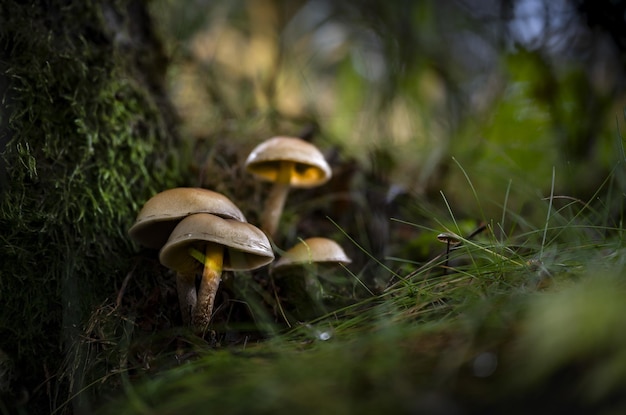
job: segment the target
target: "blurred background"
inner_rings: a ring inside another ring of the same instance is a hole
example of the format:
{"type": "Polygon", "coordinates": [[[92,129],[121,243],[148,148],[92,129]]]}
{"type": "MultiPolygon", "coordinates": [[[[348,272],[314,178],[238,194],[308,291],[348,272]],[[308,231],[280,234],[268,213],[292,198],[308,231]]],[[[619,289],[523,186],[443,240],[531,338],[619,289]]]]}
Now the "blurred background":
{"type": "MultiPolygon", "coordinates": [[[[322,360],[340,376],[354,372],[354,400],[362,405],[376,384],[383,404],[396,400],[397,392],[411,394],[417,377],[431,387],[433,371],[457,384],[459,366],[520,341],[522,352],[501,353],[514,367],[503,376],[528,368],[528,383],[541,399],[554,391],[543,386],[553,382],[570,398],[579,391],[570,387],[582,361],[591,362],[589,384],[621,397],[626,374],[623,317],[625,155],[623,145],[626,99],[626,2],[618,0],[378,0],[135,0],[87,3],[48,0],[28,3],[0,2],[0,42],[4,45],[0,86],[9,116],[0,117],[2,249],[3,293],[2,329],[8,333],[0,345],[0,394],[9,391],[23,404],[32,399],[43,411],[89,413],[88,397],[126,390],[129,404],[144,413],[151,410],[136,399],[130,382],[180,364],[226,345],[246,345],[291,326],[279,305],[299,302],[270,278],[268,270],[224,277],[212,337],[203,339],[183,333],[174,279],[152,253],[133,245],[126,233],[143,201],[158,191],[177,186],[202,186],[225,194],[241,208],[249,222],[257,224],[270,184],[257,182],[243,167],[249,152],[264,139],[279,135],[299,136],[319,146],[333,169],[333,180],[319,188],[291,190],[275,241],[277,257],[300,239],[322,235],[340,242],[353,262],[322,282],[332,310],[349,304],[329,336],[339,340],[322,360]],[[476,239],[449,257],[436,236],[446,230],[476,239]],[[590,276],[588,283],[555,297],[543,296],[544,283],[565,284],[590,276]],[[353,354],[352,339],[360,332],[380,327],[388,329],[371,347],[366,336],[360,353],[353,354]],[[398,355],[398,339],[407,338],[404,329],[421,331],[398,355]],[[26,380],[23,389],[12,380],[13,369],[26,380]],[[519,309],[531,310],[520,325],[519,309]],[[400,383],[389,382],[389,374],[400,374],[400,383]],[[406,362],[418,363],[405,372],[406,362]]],[[[325,373],[314,359],[297,366],[288,354],[283,364],[294,376],[275,375],[288,388],[302,385],[307,401],[335,402],[320,388],[320,399],[310,399],[306,378],[325,373]]],[[[247,393],[226,393],[221,371],[201,370],[198,375],[218,376],[213,384],[197,383],[198,414],[206,412],[206,392],[252,405],[247,393]]],[[[263,397],[275,397],[276,384],[241,365],[263,397]]],[[[147,387],[148,403],[158,398],[175,407],[188,401],[147,387]]],[[[296,332],[288,345],[298,353],[307,345],[296,332]]],[[[488,402],[502,377],[484,385],[488,402]]],[[[268,367],[262,358],[240,361],[268,367]]],[[[181,390],[165,376],[159,384],[181,390]]],[[[180,379],[194,383],[183,370],[180,379]]]]}
{"type": "MultiPolygon", "coordinates": [[[[310,224],[304,219],[330,217],[379,259],[389,254],[407,257],[407,252],[394,252],[394,245],[409,250],[414,229],[392,219],[427,225],[435,211],[458,221],[469,219],[468,232],[481,222],[495,220],[504,234],[522,222],[542,227],[546,212],[536,204],[553,193],[584,202],[609,190],[605,180],[620,180],[624,172],[614,171],[624,158],[621,136],[625,104],[625,3],[618,1],[551,0],[455,1],[415,1],[237,0],[233,1],[161,0],[150,2],[150,13],[170,59],[168,87],[180,117],[181,135],[188,141],[198,184],[224,192],[240,203],[254,222],[263,196],[240,168],[252,147],[274,135],[297,135],[312,141],[324,151],[334,170],[334,180],[319,191],[292,191],[282,226],[283,244],[319,231],[320,221],[310,224]],[[514,225],[505,223],[504,212],[519,218],[514,225]]],[[[324,233],[336,228],[329,223],[324,233]]]]}

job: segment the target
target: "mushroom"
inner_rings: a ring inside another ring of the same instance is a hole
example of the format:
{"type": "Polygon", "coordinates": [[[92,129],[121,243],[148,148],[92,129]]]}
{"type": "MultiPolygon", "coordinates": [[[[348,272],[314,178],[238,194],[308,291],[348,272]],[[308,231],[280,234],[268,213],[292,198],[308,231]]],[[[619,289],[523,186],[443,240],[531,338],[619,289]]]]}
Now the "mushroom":
{"type": "Polygon", "coordinates": [[[330,167],[321,152],[314,145],[299,138],[289,137],[274,137],[263,142],[253,149],[245,163],[246,170],[260,179],[275,182],[269,195],[261,217],[261,228],[271,236],[275,234],[290,187],[310,188],[324,184],[331,178],[332,173],[330,167]]]}
{"type": "MultiPolygon", "coordinates": [[[[184,218],[192,214],[203,212],[242,222],[246,222],[244,215],[226,196],[210,190],[201,188],[173,188],[159,193],[148,200],[139,213],[135,222],[129,230],[130,237],[140,244],[152,249],[161,249],[178,223],[184,218]]],[[[187,325],[190,321],[190,314],[196,306],[196,294],[195,275],[191,274],[178,273],[176,280],[177,291],[183,322],[187,325]]]]}
{"type": "MultiPolygon", "coordinates": [[[[295,269],[310,266],[317,268],[321,266],[352,263],[350,259],[338,243],[330,239],[321,237],[313,237],[302,240],[283,254],[281,258],[274,263],[271,270],[273,274],[286,276],[285,274],[295,269]]],[[[320,298],[323,293],[323,289],[317,277],[317,272],[306,272],[299,284],[304,284],[304,287],[298,286],[293,282],[287,281],[289,288],[293,290],[292,295],[296,299],[298,309],[305,310],[299,314],[305,318],[309,317],[310,311],[306,307],[316,308],[320,308],[320,298]]]]}
{"type": "Polygon", "coordinates": [[[246,222],[246,218],[237,206],[224,195],[204,188],[186,188],[182,187],[166,190],[155,195],[146,202],[137,217],[135,222],[129,230],[129,236],[142,245],[154,249],[160,249],[165,243],[178,222],[188,215],[201,212],[213,214],[228,219],[232,219],[242,222],[246,222]]]}
{"type": "Polygon", "coordinates": [[[297,244],[285,252],[279,260],[275,262],[272,268],[275,271],[294,266],[302,266],[308,264],[338,263],[345,264],[351,263],[351,259],[346,254],[339,244],[330,239],[321,237],[313,237],[302,240],[297,244]]]}
{"type": "Polygon", "coordinates": [[[437,240],[442,243],[446,243],[445,261],[443,266],[444,268],[444,274],[447,273],[447,270],[449,262],[449,256],[451,248],[453,248],[461,244],[461,238],[457,235],[453,233],[448,232],[444,232],[437,235],[437,240]]]}
{"type": "Polygon", "coordinates": [[[267,237],[261,230],[251,224],[230,219],[224,219],[212,214],[198,213],[184,218],[173,230],[167,242],[160,251],[159,259],[163,265],[183,275],[194,275],[201,272],[202,276],[197,295],[197,303],[192,316],[192,326],[204,332],[211,318],[215,298],[223,270],[252,270],[266,265],[273,261],[274,255],[267,237]]]}

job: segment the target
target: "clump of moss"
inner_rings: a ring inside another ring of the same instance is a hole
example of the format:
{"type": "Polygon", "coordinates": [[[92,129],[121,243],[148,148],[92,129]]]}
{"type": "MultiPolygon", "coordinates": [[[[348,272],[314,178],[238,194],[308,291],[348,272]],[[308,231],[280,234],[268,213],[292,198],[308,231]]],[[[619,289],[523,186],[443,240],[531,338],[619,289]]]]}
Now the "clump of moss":
{"type": "Polygon", "coordinates": [[[1,157],[0,242],[0,350],[14,362],[13,380],[6,389],[8,400],[24,395],[36,407],[49,409],[55,406],[54,395],[64,401],[68,387],[54,382],[64,354],[77,339],[92,310],[106,298],[114,296],[116,288],[128,271],[132,248],[125,232],[141,204],[156,191],[178,185],[186,179],[178,174],[180,158],[173,120],[159,86],[163,63],[158,43],[147,29],[142,3],[137,1],[101,2],[67,2],[59,0],[24,4],[8,0],[0,5],[0,49],[5,51],[0,58],[0,151],[1,157]],[[135,59],[140,51],[143,59],[135,59]]]}

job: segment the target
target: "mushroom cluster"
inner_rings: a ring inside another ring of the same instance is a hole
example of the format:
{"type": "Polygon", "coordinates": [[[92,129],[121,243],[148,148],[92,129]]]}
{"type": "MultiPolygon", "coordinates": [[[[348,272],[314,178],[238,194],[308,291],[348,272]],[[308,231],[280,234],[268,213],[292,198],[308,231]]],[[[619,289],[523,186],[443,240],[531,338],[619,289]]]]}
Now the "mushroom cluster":
{"type": "MultiPolygon", "coordinates": [[[[312,144],[299,138],[279,136],[271,138],[257,145],[250,153],[245,164],[245,169],[259,179],[274,182],[261,215],[261,228],[274,240],[287,196],[291,188],[310,188],[322,185],[330,180],[332,172],[322,153],[312,144]]],[[[297,279],[297,283],[287,282],[292,290],[292,297],[297,299],[300,303],[297,308],[306,310],[313,309],[321,310],[320,306],[323,290],[317,277],[317,270],[325,264],[346,264],[351,262],[341,247],[335,242],[327,238],[315,237],[303,240],[285,252],[282,256],[272,267],[272,273],[278,278],[289,280],[297,279]]],[[[300,316],[308,316],[309,313],[305,312],[300,316]]]]}
{"type": "Polygon", "coordinates": [[[251,270],[267,265],[273,261],[274,255],[269,241],[263,232],[253,225],[248,223],[242,212],[224,195],[207,189],[197,188],[176,188],[161,192],[149,199],[139,213],[135,222],[128,234],[137,242],[149,248],[160,250],[159,259],[162,264],[177,273],[176,284],[183,322],[201,330],[206,329],[212,315],[213,305],[223,270],[251,270]],[[200,273],[200,285],[196,289],[196,277],[200,273]]]}
{"type": "MultiPolygon", "coordinates": [[[[270,264],[275,259],[270,241],[276,233],[290,187],[309,188],[327,183],[331,176],[331,170],[323,155],[314,145],[301,139],[292,137],[274,137],[265,141],[252,150],[245,163],[246,170],[259,179],[274,182],[260,218],[261,230],[248,222],[239,208],[224,195],[204,188],[174,188],[158,193],[146,202],[129,231],[130,237],[139,244],[159,251],[159,259],[162,265],[176,272],[176,286],[183,322],[202,332],[206,330],[211,319],[216,295],[223,271],[240,271],[253,270],[270,264]]],[[[301,268],[314,263],[350,263],[349,259],[338,244],[328,239],[316,237],[304,240],[286,252],[272,268],[272,272],[279,273],[283,270],[301,268]]]]}

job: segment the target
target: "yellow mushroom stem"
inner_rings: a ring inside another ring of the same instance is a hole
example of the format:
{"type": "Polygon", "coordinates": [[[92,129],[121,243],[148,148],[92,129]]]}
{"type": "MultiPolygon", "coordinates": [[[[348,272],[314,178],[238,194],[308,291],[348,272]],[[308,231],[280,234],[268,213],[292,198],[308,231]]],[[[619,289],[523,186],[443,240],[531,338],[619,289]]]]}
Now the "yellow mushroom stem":
{"type": "Polygon", "coordinates": [[[176,280],[177,290],[179,302],[183,323],[186,325],[190,325],[192,312],[196,307],[197,299],[197,295],[195,283],[195,276],[192,272],[191,274],[178,272],[176,280]]]}
{"type": "Polygon", "coordinates": [[[204,254],[191,247],[190,254],[203,264],[203,269],[201,281],[197,293],[197,302],[192,314],[192,326],[201,331],[204,332],[210,321],[212,315],[216,294],[220,283],[223,266],[223,261],[224,249],[220,244],[207,243],[204,254]]]}
{"type": "Polygon", "coordinates": [[[280,164],[276,180],[269,194],[261,219],[261,227],[271,238],[275,235],[290,187],[292,174],[295,167],[295,162],[283,161],[280,164]]]}

